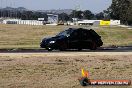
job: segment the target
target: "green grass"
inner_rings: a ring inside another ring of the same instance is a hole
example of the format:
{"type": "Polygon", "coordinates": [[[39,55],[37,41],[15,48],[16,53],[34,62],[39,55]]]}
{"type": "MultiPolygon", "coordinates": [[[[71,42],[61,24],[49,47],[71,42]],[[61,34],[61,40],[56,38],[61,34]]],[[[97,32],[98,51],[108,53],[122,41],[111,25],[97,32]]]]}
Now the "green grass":
{"type": "MultiPolygon", "coordinates": [[[[53,36],[59,32],[67,28],[72,27],[70,26],[38,26],[22,25],[6,25],[0,24],[0,49],[9,48],[39,48],[39,44],[42,38],[45,37],[49,36],[53,36]]],[[[109,46],[114,45],[118,46],[123,45],[132,45],[132,30],[128,30],[124,28],[118,27],[100,27],[96,30],[102,37],[102,39],[104,43],[104,46],[109,46]]]]}

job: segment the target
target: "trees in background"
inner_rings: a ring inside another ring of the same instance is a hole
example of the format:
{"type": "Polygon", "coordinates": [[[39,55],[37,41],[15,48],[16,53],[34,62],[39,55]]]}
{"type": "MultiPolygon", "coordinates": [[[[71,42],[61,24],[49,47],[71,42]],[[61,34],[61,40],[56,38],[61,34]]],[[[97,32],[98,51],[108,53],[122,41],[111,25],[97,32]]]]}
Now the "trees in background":
{"type": "Polygon", "coordinates": [[[97,20],[104,19],[104,14],[105,13],[101,12],[97,14],[96,13],[95,17],[97,20]]]}
{"type": "Polygon", "coordinates": [[[63,22],[71,20],[70,19],[70,18],[68,14],[64,13],[60,13],[59,15],[58,13],[59,21],[63,21],[63,22]]]}
{"type": "MultiPolygon", "coordinates": [[[[74,10],[70,13],[72,14],[62,13],[57,14],[59,15],[59,21],[65,22],[66,21],[72,20],[72,18],[84,19],[88,19],[90,20],[92,19],[103,20],[101,19],[106,20],[114,19],[117,20],[121,20],[121,23],[126,24],[127,24],[131,25],[132,23],[132,0],[112,0],[112,3],[110,7],[102,12],[100,12],[96,14],[92,13],[90,10],[80,11],[82,10],[78,11],[74,10]]],[[[39,18],[45,18],[46,21],[48,17],[46,12],[40,12],[34,11],[24,10],[26,9],[19,10],[17,9],[11,10],[11,8],[6,9],[8,10],[2,9],[0,9],[0,17],[9,17],[20,18],[24,20],[37,20],[39,18]]],[[[20,7],[19,9],[21,9],[20,7]]]]}
{"type": "Polygon", "coordinates": [[[75,18],[82,19],[83,17],[83,11],[80,10],[80,11],[73,10],[71,14],[70,13],[70,18],[75,18]]]}
{"type": "Polygon", "coordinates": [[[73,10],[71,14],[69,15],[71,19],[72,18],[85,19],[89,19],[89,20],[94,18],[94,15],[90,10],[80,11],[73,10]]]}
{"type": "Polygon", "coordinates": [[[113,19],[121,20],[122,23],[127,24],[132,24],[132,15],[131,17],[132,13],[132,0],[112,0],[112,4],[111,4],[110,8],[108,8],[110,13],[110,17],[113,19]]]}
{"type": "Polygon", "coordinates": [[[89,20],[93,19],[95,15],[89,10],[85,10],[83,13],[83,18],[85,19],[89,19],[89,20]]]}
{"type": "Polygon", "coordinates": [[[0,17],[4,17],[17,18],[24,20],[37,20],[39,18],[45,18],[46,21],[48,17],[47,14],[48,13],[40,12],[28,11],[24,11],[10,10],[0,10],[0,17]]]}
{"type": "MultiPolygon", "coordinates": [[[[18,18],[24,20],[37,20],[39,18],[45,18],[46,21],[48,17],[47,14],[48,13],[33,11],[31,11],[27,10],[29,11],[22,10],[24,11],[12,10],[0,10],[0,17],[5,17],[18,18]]],[[[62,13],[58,14],[59,18],[59,22],[60,21],[64,22],[72,20],[72,18],[85,19],[90,19],[88,20],[95,19],[99,19],[99,20],[104,18],[104,13],[103,12],[96,14],[96,15],[89,10],[81,11],[82,10],[78,11],[74,10],[70,13],[72,14],[62,13]]]]}

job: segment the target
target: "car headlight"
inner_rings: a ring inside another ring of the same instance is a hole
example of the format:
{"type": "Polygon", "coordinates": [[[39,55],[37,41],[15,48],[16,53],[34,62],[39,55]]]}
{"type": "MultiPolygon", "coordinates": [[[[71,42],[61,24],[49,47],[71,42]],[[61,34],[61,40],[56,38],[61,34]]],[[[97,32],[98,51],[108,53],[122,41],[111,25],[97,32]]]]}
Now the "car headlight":
{"type": "Polygon", "coordinates": [[[43,40],[43,38],[41,41],[42,44],[43,40]]]}
{"type": "Polygon", "coordinates": [[[51,41],[48,43],[55,43],[55,41],[51,41]]]}

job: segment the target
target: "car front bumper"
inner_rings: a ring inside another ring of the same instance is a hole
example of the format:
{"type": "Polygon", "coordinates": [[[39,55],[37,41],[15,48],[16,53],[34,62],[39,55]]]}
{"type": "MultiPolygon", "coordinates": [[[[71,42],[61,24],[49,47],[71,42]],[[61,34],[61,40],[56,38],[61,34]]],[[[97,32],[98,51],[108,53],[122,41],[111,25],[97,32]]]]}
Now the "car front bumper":
{"type": "Polygon", "coordinates": [[[55,43],[50,43],[46,44],[44,43],[40,43],[40,48],[49,48],[49,47],[53,49],[57,49],[57,44],[55,43]]]}

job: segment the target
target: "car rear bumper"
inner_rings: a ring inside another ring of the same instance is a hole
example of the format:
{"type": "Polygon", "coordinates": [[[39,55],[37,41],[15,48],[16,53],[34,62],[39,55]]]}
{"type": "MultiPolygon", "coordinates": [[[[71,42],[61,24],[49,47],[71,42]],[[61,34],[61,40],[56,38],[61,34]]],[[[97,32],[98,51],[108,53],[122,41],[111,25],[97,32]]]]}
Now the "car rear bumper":
{"type": "Polygon", "coordinates": [[[98,39],[97,43],[96,41],[97,47],[99,47],[103,45],[103,43],[101,39],[100,39],[98,39]]]}

